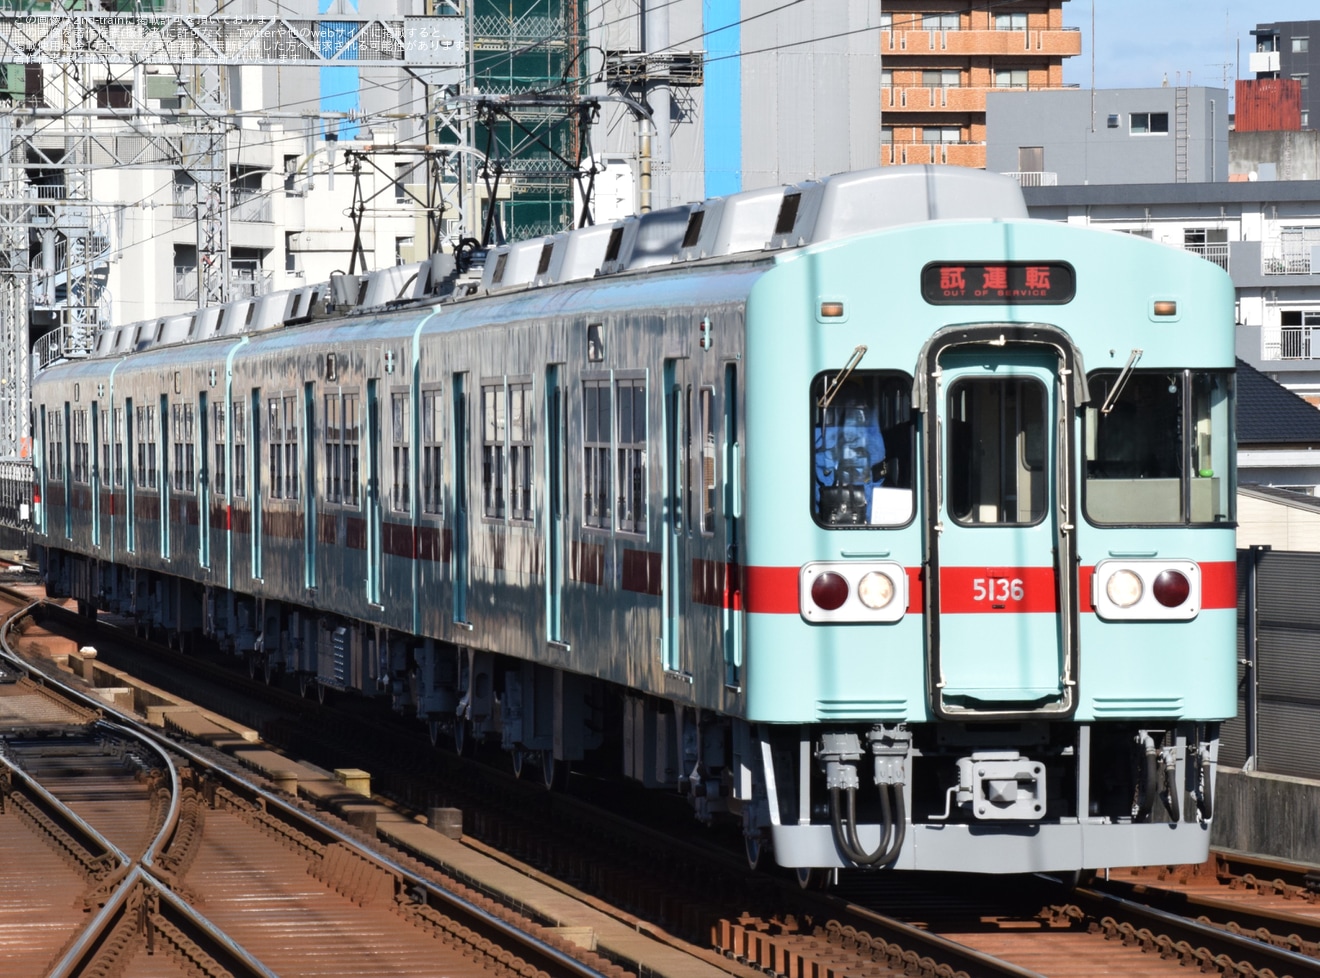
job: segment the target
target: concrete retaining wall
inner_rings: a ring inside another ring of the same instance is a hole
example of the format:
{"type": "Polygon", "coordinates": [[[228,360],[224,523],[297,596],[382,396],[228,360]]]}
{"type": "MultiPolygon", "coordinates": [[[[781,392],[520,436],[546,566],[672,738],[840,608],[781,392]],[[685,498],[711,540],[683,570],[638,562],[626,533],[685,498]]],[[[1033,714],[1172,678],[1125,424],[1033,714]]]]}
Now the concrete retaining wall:
{"type": "Polygon", "coordinates": [[[1214,821],[1211,836],[1212,845],[1320,866],[1320,782],[1220,767],[1216,781],[1214,821]]]}

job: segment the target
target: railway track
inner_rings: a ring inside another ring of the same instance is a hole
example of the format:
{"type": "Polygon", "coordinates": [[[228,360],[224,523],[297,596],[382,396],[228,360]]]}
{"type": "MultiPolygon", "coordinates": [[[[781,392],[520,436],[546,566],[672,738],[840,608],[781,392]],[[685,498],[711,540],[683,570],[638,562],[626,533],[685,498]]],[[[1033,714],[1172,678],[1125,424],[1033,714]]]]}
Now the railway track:
{"type": "Polygon", "coordinates": [[[0,846],[13,856],[3,864],[4,893],[25,895],[21,906],[4,907],[10,973],[73,976],[149,973],[207,976],[340,975],[570,976],[619,978],[625,972],[588,951],[573,955],[541,926],[464,888],[447,888],[420,865],[382,855],[347,828],[213,762],[204,752],[170,742],[130,720],[122,724],[105,720],[96,699],[71,688],[54,691],[50,677],[15,676],[0,688],[1,781],[0,846]]]}
{"type": "MultiPolygon", "coordinates": [[[[1243,934],[1261,927],[1218,922],[1172,905],[1141,907],[1131,893],[1064,891],[1029,879],[913,880],[878,874],[847,884],[836,896],[800,893],[790,881],[746,873],[738,858],[699,833],[681,832],[682,842],[637,826],[657,808],[654,795],[609,794],[616,818],[576,798],[552,794],[425,746],[421,730],[357,704],[347,716],[273,687],[257,687],[215,662],[204,671],[224,673],[215,696],[241,698],[245,688],[263,705],[242,707],[259,718],[264,733],[302,756],[369,768],[378,790],[423,811],[438,804],[462,807],[468,846],[521,867],[520,871],[598,905],[664,943],[711,948],[704,960],[736,975],[866,974],[1063,976],[1108,974],[1117,966],[1134,974],[1186,973],[1187,968],[1245,976],[1318,974],[1316,961],[1306,957],[1310,938],[1259,941],[1243,934]]],[[[256,802],[216,795],[207,810],[208,820],[238,834],[229,846],[257,852],[257,841],[240,833],[244,807],[256,802]]],[[[589,797],[603,782],[575,778],[574,792],[589,797]]],[[[1144,876],[1125,883],[1132,892],[1154,891],[1144,876]]],[[[326,861],[324,839],[303,858],[326,861]]],[[[1302,881],[1285,885],[1295,902],[1307,885],[1302,881]]],[[[407,888],[397,875],[393,884],[396,903],[407,888]]],[[[179,667],[198,665],[190,656],[179,667]]]]}

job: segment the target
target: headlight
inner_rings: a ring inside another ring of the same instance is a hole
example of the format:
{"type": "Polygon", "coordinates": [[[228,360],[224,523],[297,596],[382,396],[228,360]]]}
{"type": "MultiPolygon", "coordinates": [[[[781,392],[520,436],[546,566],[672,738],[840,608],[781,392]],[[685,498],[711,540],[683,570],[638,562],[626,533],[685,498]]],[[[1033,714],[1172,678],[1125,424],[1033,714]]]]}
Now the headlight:
{"type": "Polygon", "coordinates": [[[1141,580],[1134,572],[1127,570],[1119,570],[1110,576],[1106,584],[1106,593],[1110,601],[1119,608],[1127,608],[1139,601],[1143,593],[1143,586],[1141,580]]]}
{"type": "Polygon", "coordinates": [[[888,606],[893,599],[896,591],[893,580],[887,575],[876,571],[872,571],[863,576],[858,585],[858,598],[867,607],[873,610],[879,610],[888,606]]]}

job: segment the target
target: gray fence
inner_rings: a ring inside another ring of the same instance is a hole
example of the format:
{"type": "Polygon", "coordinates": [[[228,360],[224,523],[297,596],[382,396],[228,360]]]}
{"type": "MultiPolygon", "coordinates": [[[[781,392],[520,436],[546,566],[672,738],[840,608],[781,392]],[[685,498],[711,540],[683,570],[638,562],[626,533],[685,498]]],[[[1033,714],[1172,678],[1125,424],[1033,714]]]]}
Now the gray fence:
{"type": "Polygon", "coordinates": [[[1320,780],[1320,635],[1320,554],[1278,551],[1255,547],[1238,553],[1238,646],[1239,706],[1237,718],[1223,727],[1220,758],[1223,763],[1265,773],[1320,780]]]}

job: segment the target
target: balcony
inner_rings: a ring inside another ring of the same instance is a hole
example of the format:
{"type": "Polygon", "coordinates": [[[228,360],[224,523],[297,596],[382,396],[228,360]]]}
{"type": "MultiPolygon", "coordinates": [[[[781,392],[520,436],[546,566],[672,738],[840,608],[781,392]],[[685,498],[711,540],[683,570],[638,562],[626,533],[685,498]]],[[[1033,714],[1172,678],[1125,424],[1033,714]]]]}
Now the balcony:
{"type": "Polygon", "coordinates": [[[911,141],[881,144],[880,165],[925,164],[944,164],[980,168],[984,168],[986,152],[984,142],[956,142],[929,143],[911,141]]]}
{"type": "Polygon", "coordinates": [[[1306,360],[1320,358],[1320,326],[1304,326],[1280,326],[1275,331],[1266,326],[1262,331],[1262,360],[1306,360]]]}
{"type": "Polygon", "coordinates": [[[984,113],[986,109],[986,92],[1001,89],[978,87],[894,87],[881,89],[881,111],[908,112],[963,112],[984,113]]]}
{"type": "Polygon", "coordinates": [[[1064,57],[1081,55],[1082,43],[1080,30],[1073,28],[1055,30],[962,30],[940,31],[914,30],[885,30],[881,32],[881,57],[920,57],[933,54],[970,56],[979,55],[1027,55],[1051,57],[1064,57]]]}
{"type": "Polygon", "coordinates": [[[1283,249],[1278,242],[1263,242],[1261,252],[1261,273],[1266,276],[1295,275],[1310,275],[1316,266],[1314,248],[1304,251],[1294,248],[1283,249]]]}
{"type": "MultiPolygon", "coordinates": [[[[229,299],[234,300],[257,297],[271,292],[273,285],[273,273],[266,269],[246,267],[230,267],[229,299]]],[[[174,296],[175,301],[198,302],[198,291],[197,268],[193,266],[174,266],[174,296]]]]}
{"type": "Polygon", "coordinates": [[[230,212],[231,221],[237,221],[261,223],[271,223],[273,219],[273,210],[270,196],[262,191],[255,191],[235,189],[231,191],[230,212]]]}
{"type": "Polygon", "coordinates": [[[1227,242],[1211,242],[1213,243],[1195,244],[1190,243],[1184,245],[1184,250],[1196,254],[1217,265],[1225,271],[1229,271],[1229,247],[1227,242]]]}
{"type": "Polygon", "coordinates": [[[1270,73],[1277,74],[1281,69],[1280,51],[1266,51],[1264,52],[1253,52],[1249,54],[1249,71],[1253,73],[1270,73]]]}
{"type": "Polygon", "coordinates": [[[1017,172],[1009,172],[1002,174],[1016,180],[1021,187],[1053,187],[1058,185],[1058,172],[1042,171],[1019,171],[1017,172]]]}

